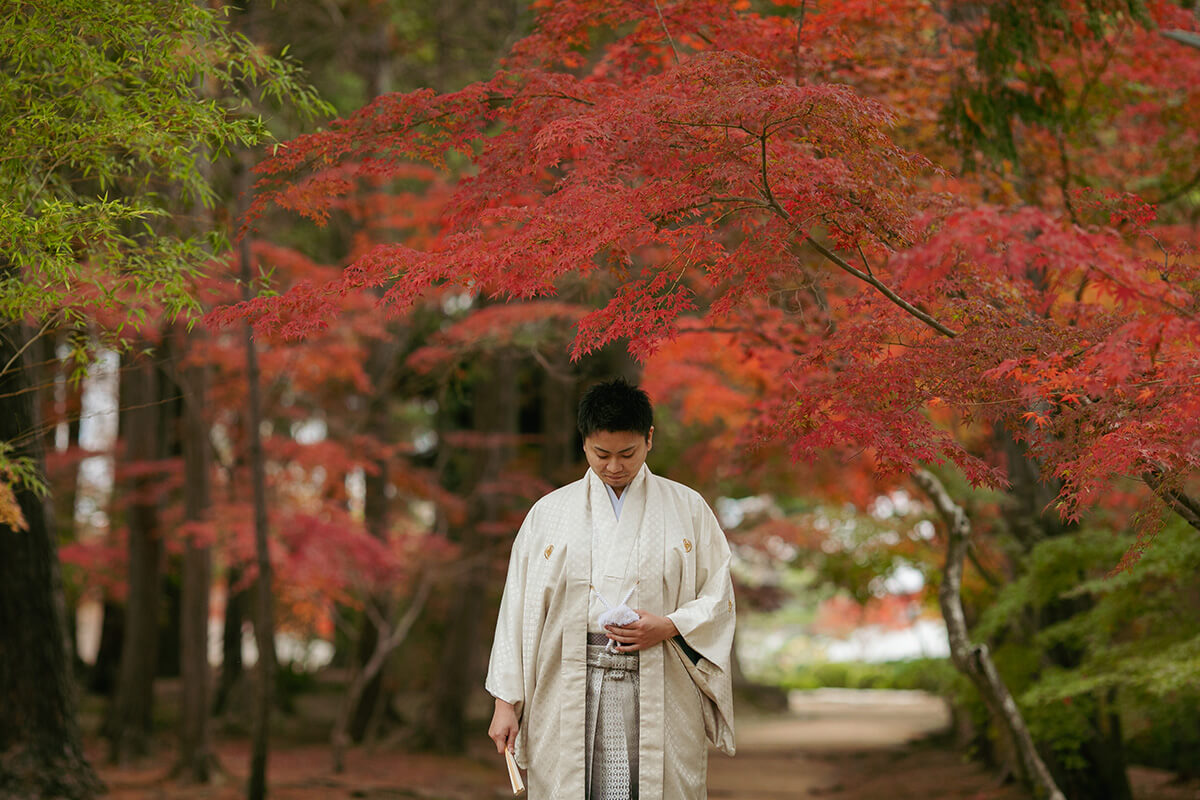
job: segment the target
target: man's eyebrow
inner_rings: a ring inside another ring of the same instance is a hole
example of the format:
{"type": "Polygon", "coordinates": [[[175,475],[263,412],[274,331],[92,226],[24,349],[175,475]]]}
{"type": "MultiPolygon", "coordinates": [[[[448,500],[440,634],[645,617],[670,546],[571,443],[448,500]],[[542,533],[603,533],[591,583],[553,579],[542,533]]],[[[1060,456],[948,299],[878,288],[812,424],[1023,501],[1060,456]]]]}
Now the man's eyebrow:
{"type": "MultiPolygon", "coordinates": [[[[593,445],[593,450],[599,454],[608,454],[612,451],[593,445]]],[[[630,454],[636,450],[636,445],[634,445],[623,449],[617,452],[623,454],[630,453],[630,454]]]]}

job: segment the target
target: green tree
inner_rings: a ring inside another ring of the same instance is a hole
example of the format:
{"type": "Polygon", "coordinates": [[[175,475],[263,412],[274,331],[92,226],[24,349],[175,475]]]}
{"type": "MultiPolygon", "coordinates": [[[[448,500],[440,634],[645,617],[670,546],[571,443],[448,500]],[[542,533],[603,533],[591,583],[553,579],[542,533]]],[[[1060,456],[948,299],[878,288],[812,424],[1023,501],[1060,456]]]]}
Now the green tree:
{"type": "MultiPolygon", "coordinates": [[[[6,701],[0,724],[0,797],[91,797],[102,788],[80,749],[59,587],[53,516],[47,512],[39,477],[41,434],[25,352],[42,336],[58,328],[80,328],[95,320],[120,345],[123,331],[164,310],[171,317],[197,308],[191,282],[222,242],[216,233],[184,234],[171,217],[171,208],[211,204],[215,195],[197,154],[205,146],[215,154],[269,140],[266,126],[242,101],[249,85],[269,100],[316,112],[325,110],[290,62],[265,55],[229,29],[220,13],[190,0],[2,0],[0,8],[0,264],[0,472],[11,492],[0,497],[0,626],[0,694],[6,701]]],[[[86,352],[75,362],[87,366],[86,352]]]]}

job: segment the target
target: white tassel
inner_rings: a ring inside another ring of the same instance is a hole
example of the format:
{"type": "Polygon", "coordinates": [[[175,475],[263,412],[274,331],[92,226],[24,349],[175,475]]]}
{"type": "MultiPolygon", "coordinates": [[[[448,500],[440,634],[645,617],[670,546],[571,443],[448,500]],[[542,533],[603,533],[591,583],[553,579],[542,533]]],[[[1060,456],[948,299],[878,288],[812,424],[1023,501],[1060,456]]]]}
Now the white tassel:
{"type": "MultiPolygon", "coordinates": [[[[600,592],[593,585],[592,590],[600,600],[607,610],[600,615],[599,620],[600,627],[605,628],[609,625],[625,626],[641,618],[636,611],[630,608],[627,603],[636,587],[636,583],[627,593],[618,606],[612,607],[600,592]]],[[[616,652],[617,642],[610,638],[605,648],[609,652],[616,652]]]]}

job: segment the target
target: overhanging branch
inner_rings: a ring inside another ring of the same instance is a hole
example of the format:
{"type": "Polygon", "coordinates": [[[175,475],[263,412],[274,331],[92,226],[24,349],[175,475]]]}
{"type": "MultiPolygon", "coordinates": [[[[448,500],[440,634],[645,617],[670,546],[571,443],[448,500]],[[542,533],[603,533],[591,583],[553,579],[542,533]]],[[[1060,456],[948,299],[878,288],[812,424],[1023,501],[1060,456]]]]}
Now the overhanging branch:
{"type": "Polygon", "coordinates": [[[806,234],[804,241],[810,245],[838,267],[873,287],[888,299],[911,315],[946,337],[953,338],[957,337],[958,333],[944,325],[927,313],[921,310],[902,298],[872,274],[857,269],[811,236],[806,234]]]}
{"type": "Polygon", "coordinates": [[[1141,475],[1144,481],[1164,503],[1195,529],[1200,530],[1200,502],[1179,488],[1169,485],[1160,470],[1147,470],[1141,475]]]}
{"type": "MultiPolygon", "coordinates": [[[[900,296],[872,274],[856,268],[805,232],[802,240],[809,244],[828,260],[846,272],[873,287],[889,300],[909,314],[948,338],[957,338],[957,332],[939,322],[929,314],[916,307],[900,296]]],[[[766,205],[770,210],[786,222],[792,224],[791,216],[776,199],[770,187],[767,166],[767,132],[765,128],[759,136],[760,146],[762,191],[766,205]]]]}
{"type": "Polygon", "coordinates": [[[1167,30],[1160,33],[1165,37],[1194,48],[1200,49],[1200,34],[1198,34],[1182,30],[1167,30]]]}

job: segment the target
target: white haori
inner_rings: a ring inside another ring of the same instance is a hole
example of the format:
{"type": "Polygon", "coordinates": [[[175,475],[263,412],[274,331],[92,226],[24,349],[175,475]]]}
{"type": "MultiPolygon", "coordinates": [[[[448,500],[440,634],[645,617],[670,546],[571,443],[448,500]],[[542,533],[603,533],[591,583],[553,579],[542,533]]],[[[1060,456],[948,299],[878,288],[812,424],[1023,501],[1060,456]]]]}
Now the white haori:
{"type": "Polygon", "coordinates": [[[531,800],[583,800],[587,795],[587,632],[600,632],[599,615],[605,610],[592,585],[607,598],[621,597],[637,586],[628,605],[670,618],[699,659],[695,665],[672,639],[638,653],[638,795],[641,800],[695,800],[706,797],[707,741],[732,756],[734,749],[730,657],[736,613],[729,571],[730,549],[713,513],[695,490],[654,475],[644,467],[622,494],[622,510],[618,521],[603,482],[590,469],[582,479],[542,497],[529,512],[514,543],[485,686],[492,695],[515,705],[520,725],[515,751],[518,763],[527,770],[531,800]]]}

